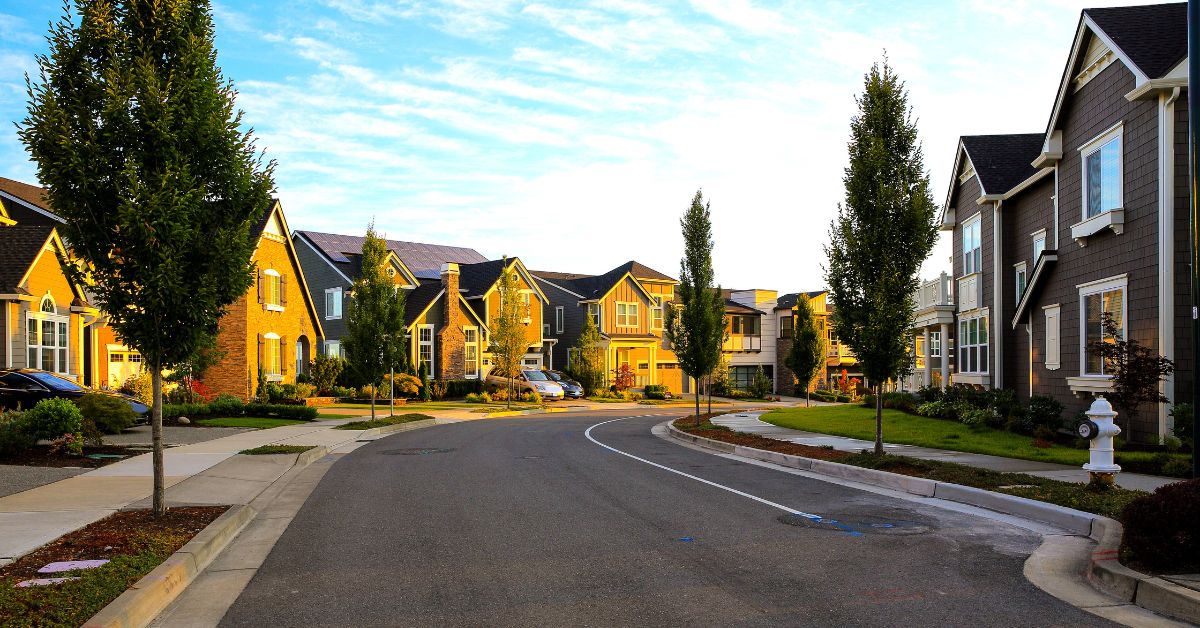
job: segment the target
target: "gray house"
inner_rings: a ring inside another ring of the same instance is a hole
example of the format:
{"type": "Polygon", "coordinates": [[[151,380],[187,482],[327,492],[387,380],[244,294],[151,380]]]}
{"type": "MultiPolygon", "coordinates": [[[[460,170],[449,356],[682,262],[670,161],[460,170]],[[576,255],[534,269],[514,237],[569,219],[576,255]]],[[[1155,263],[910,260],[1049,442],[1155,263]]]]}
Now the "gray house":
{"type": "MultiPolygon", "coordinates": [[[[359,277],[361,269],[361,253],[364,237],[306,231],[297,231],[291,236],[325,332],[324,354],[342,355],[341,340],[345,333],[345,307],[353,282],[359,277]]],[[[402,289],[418,291],[419,287],[440,285],[442,266],[448,263],[471,264],[488,261],[481,254],[470,248],[428,244],[393,240],[385,240],[390,253],[388,273],[402,289]]]]}

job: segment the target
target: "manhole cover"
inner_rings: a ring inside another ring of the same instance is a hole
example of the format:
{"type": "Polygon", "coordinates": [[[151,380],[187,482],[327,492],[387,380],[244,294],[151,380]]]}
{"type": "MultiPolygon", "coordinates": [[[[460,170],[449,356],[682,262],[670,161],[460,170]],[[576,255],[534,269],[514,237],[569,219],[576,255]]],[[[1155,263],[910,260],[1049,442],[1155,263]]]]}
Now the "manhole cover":
{"type": "Polygon", "coordinates": [[[403,449],[385,450],[379,453],[387,455],[414,455],[414,456],[445,453],[453,451],[453,448],[405,448],[403,449]]]}
{"type": "Polygon", "coordinates": [[[905,536],[923,534],[931,530],[930,526],[916,521],[857,515],[813,517],[790,514],[781,516],[777,519],[782,523],[794,526],[825,530],[857,536],[868,534],[874,535],[905,536]]]}

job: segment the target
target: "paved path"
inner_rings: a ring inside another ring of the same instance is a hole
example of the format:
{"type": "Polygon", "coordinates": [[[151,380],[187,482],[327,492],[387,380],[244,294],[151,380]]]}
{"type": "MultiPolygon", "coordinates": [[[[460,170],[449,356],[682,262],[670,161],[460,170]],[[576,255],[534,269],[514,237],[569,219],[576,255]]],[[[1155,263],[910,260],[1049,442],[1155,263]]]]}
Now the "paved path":
{"type": "MultiPolygon", "coordinates": [[[[168,446],[184,445],[197,443],[255,430],[244,428],[206,427],[163,425],[163,442],[168,446]]],[[[121,445],[139,445],[149,447],[152,442],[151,427],[147,425],[139,425],[124,431],[120,434],[103,436],[103,440],[106,444],[121,445]]]]}
{"type": "Polygon", "coordinates": [[[88,472],[89,468],[75,467],[41,467],[18,465],[0,465],[0,497],[21,492],[88,472]]]}
{"type": "Polygon", "coordinates": [[[1103,622],[1036,589],[1021,576],[1024,559],[1041,541],[1040,534],[991,519],[817,480],[684,447],[650,434],[666,412],[649,408],[640,413],[661,415],[617,420],[626,413],[596,412],[457,423],[385,437],[347,454],[328,471],[222,621],[222,626],[528,625],[749,625],[868,625],[1089,626],[1103,622]],[[822,514],[824,524],[790,513],[822,514]]]}
{"type": "MultiPolygon", "coordinates": [[[[1079,467],[922,447],[884,443],[885,450],[896,454],[922,459],[950,462],[998,471],[1020,473],[1057,480],[1084,483],[1088,482],[1088,473],[1079,467]]],[[[866,449],[873,449],[874,442],[791,429],[777,426],[760,420],[761,412],[745,412],[716,417],[712,423],[738,431],[756,434],[761,436],[813,446],[830,446],[837,450],[857,452],[866,449]]],[[[1180,479],[1132,473],[1119,473],[1116,477],[1117,484],[1125,488],[1151,491],[1160,486],[1180,481],[1180,479]]]]}

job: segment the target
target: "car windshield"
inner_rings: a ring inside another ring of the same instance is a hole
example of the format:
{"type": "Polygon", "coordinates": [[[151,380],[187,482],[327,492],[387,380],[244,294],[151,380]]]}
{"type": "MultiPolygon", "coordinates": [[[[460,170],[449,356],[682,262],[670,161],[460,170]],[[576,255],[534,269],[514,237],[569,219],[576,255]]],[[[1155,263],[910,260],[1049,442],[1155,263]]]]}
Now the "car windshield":
{"type": "Polygon", "coordinates": [[[548,381],[547,376],[543,372],[539,371],[525,371],[523,372],[527,380],[532,381],[548,381]]]}
{"type": "Polygon", "coordinates": [[[70,381],[45,372],[30,372],[24,374],[55,391],[68,392],[82,391],[84,389],[70,381]]]}
{"type": "Polygon", "coordinates": [[[552,371],[548,371],[544,373],[551,379],[557,382],[563,381],[563,377],[556,372],[552,371]]]}

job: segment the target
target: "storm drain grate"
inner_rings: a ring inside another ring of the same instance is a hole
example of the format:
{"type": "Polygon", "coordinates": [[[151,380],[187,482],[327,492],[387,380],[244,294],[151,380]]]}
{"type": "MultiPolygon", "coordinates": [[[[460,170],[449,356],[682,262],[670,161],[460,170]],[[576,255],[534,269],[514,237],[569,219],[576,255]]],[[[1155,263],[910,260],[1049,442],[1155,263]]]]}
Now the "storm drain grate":
{"type": "Polygon", "coordinates": [[[385,450],[379,453],[387,455],[396,455],[417,456],[434,454],[447,453],[454,450],[451,448],[406,448],[402,449],[385,450]]]}
{"type": "Polygon", "coordinates": [[[816,517],[790,514],[777,517],[779,522],[789,525],[843,533],[855,536],[867,534],[876,535],[905,536],[923,534],[932,530],[931,526],[915,521],[856,515],[816,517]]]}

